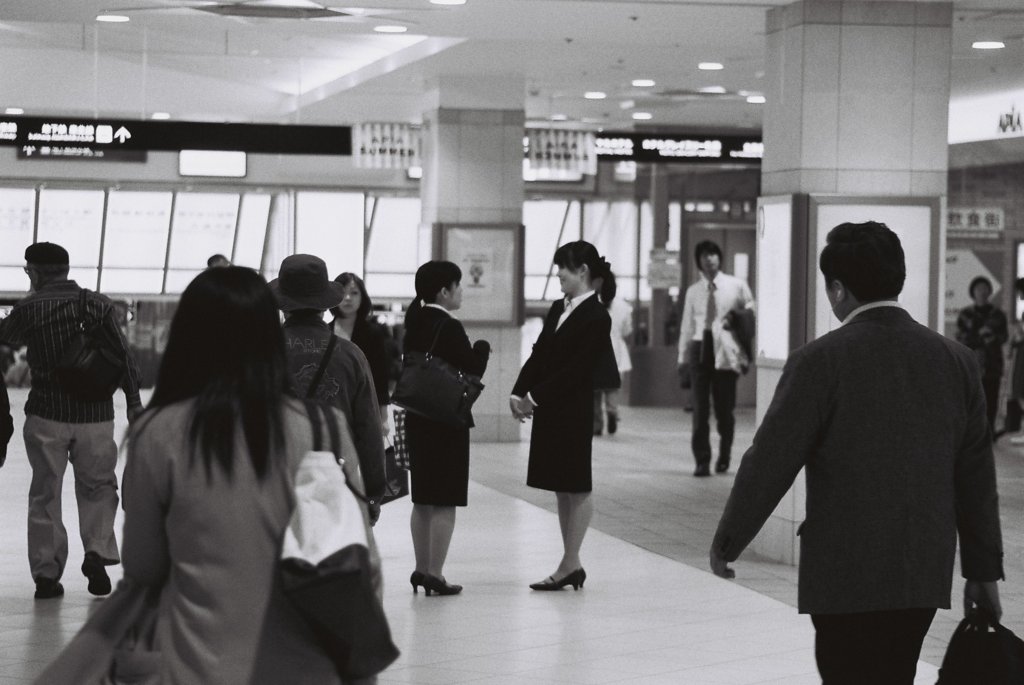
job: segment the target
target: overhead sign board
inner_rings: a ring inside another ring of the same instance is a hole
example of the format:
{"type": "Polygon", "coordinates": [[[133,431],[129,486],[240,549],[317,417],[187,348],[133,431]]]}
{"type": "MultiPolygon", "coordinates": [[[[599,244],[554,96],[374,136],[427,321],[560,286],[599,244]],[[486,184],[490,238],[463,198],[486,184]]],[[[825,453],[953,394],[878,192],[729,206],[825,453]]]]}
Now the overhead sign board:
{"type": "Polygon", "coordinates": [[[86,119],[55,117],[15,117],[0,117],[0,146],[16,146],[26,153],[30,147],[40,148],[87,149],[93,152],[112,150],[158,151],[205,150],[239,151],[254,153],[320,155],[352,155],[351,128],[346,126],[327,126],[217,123],[173,121],[145,121],[122,119],[86,119]]]}
{"type": "Polygon", "coordinates": [[[1001,238],[1005,225],[1005,214],[1003,209],[998,207],[949,207],[947,211],[947,237],[970,237],[1001,238]]]}
{"type": "Polygon", "coordinates": [[[640,133],[628,132],[601,132],[595,136],[595,145],[598,158],[625,161],[664,163],[682,162],[709,163],[738,163],[759,164],[763,154],[763,143],[759,137],[728,135],[640,133]]]}

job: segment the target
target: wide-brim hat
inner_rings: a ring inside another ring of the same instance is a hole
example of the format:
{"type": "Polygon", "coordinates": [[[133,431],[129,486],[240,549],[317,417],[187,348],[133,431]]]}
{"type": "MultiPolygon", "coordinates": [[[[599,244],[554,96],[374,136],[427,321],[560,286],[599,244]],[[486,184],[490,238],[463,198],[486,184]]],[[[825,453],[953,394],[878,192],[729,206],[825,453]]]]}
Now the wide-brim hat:
{"type": "Polygon", "coordinates": [[[305,254],[296,254],[285,258],[282,262],[278,278],[270,281],[269,285],[281,310],[286,312],[302,309],[326,310],[336,306],[344,299],[345,287],[328,279],[326,264],[322,259],[313,255],[305,254]]]}

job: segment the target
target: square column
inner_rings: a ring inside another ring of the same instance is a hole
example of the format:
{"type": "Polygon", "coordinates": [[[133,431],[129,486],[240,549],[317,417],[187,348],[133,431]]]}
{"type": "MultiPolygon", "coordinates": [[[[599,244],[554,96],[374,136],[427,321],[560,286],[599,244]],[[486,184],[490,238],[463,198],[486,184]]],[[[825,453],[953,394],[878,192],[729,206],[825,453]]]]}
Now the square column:
{"type": "MultiPolygon", "coordinates": [[[[848,0],[807,0],[768,10],[766,30],[766,93],[758,274],[778,273],[781,292],[788,292],[789,327],[758,323],[757,411],[758,423],[769,405],[788,353],[838,325],[824,307],[823,283],[816,266],[826,231],[841,221],[884,221],[900,236],[908,250],[908,282],[901,300],[918,322],[936,326],[935,312],[941,312],[945,233],[943,214],[947,184],[947,145],[952,3],[848,0]],[[766,242],[779,235],[783,244],[766,242]]],[[[783,563],[798,564],[797,530],[805,515],[804,479],[802,473],[750,547],[756,552],[783,563]]]]}
{"type": "MultiPolygon", "coordinates": [[[[518,226],[518,243],[513,240],[487,248],[513,253],[521,243],[522,208],[524,199],[523,153],[525,80],[521,77],[466,76],[441,77],[426,97],[423,132],[423,177],[421,182],[422,230],[428,232],[433,259],[448,259],[441,251],[441,232],[445,225],[456,224],[467,227],[509,224],[518,226]]],[[[476,441],[520,441],[521,425],[510,414],[507,399],[521,366],[522,334],[519,322],[502,325],[474,323],[468,316],[463,322],[471,341],[482,338],[490,341],[492,350],[484,381],[486,388],[474,408],[476,425],[471,434],[476,441]]],[[[504,281],[490,285],[505,292],[521,292],[521,272],[502,275],[504,281]]],[[[463,265],[463,286],[471,279],[463,265]]],[[[508,255],[495,255],[496,262],[508,255]]]]}

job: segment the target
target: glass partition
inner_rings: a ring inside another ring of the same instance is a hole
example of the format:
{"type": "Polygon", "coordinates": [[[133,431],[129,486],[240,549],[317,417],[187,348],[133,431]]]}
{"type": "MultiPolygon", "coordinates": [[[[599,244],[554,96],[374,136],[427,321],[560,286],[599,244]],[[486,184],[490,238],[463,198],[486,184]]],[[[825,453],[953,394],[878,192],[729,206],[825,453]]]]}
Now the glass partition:
{"type": "Polygon", "coordinates": [[[525,226],[525,274],[524,291],[526,300],[551,300],[561,297],[552,261],[554,253],[560,244],[579,239],[581,231],[580,222],[580,205],[579,201],[554,200],[535,200],[523,202],[523,222],[525,226]]]}
{"type": "Polygon", "coordinates": [[[318,192],[298,192],[296,196],[295,231],[295,252],[316,255],[326,262],[329,276],[333,278],[340,273],[348,271],[363,276],[364,214],[364,195],[360,193],[318,192]]]}
{"type": "Polygon", "coordinates": [[[235,193],[197,193],[185,192],[176,194],[174,206],[164,291],[168,293],[180,293],[193,277],[206,268],[208,258],[214,254],[231,255],[233,246],[239,208],[239,195],[235,193]]]}
{"type": "Polygon", "coordinates": [[[395,297],[411,299],[414,293],[414,276],[419,265],[429,259],[429,255],[418,255],[418,229],[421,219],[421,202],[419,198],[369,197],[368,201],[371,220],[366,256],[365,281],[370,297],[395,297]]]}
{"type": "Polygon", "coordinates": [[[105,194],[103,190],[69,190],[41,189],[39,195],[39,212],[37,232],[37,241],[55,242],[68,250],[71,267],[69,277],[84,287],[94,289],[98,287],[97,280],[105,194]]]}
{"type": "Polygon", "coordinates": [[[166,258],[172,200],[172,192],[133,192],[111,191],[108,195],[107,215],[103,249],[103,262],[99,287],[102,292],[130,293],[160,293],[163,285],[163,272],[166,258]]]}
{"type": "Polygon", "coordinates": [[[263,257],[266,237],[268,229],[268,221],[271,202],[271,196],[267,194],[245,193],[242,199],[233,253],[225,253],[235,265],[259,269],[263,257]]]}
{"type": "Polygon", "coordinates": [[[0,189],[0,244],[3,248],[0,252],[0,290],[11,291],[20,291],[27,290],[29,285],[28,279],[23,270],[25,248],[32,243],[35,223],[35,207],[36,191],[32,189],[12,189],[0,189]]]}

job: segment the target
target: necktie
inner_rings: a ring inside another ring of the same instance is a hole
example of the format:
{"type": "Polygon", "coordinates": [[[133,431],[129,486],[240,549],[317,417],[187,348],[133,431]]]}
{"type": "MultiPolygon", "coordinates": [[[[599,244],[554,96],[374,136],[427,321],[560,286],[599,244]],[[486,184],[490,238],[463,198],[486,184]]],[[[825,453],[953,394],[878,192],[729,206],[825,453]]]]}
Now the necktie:
{"type": "Polygon", "coordinates": [[[717,308],[714,294],[716,289],[714,282],[713,281],[708,284],[708,295],[706,311],[705,326],[704,325],[705,330],[711,330],[713,322],[714,322],[717,316],[717,308]]]}

